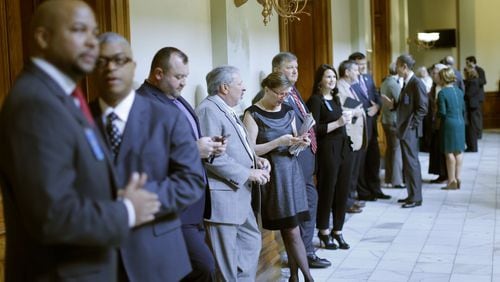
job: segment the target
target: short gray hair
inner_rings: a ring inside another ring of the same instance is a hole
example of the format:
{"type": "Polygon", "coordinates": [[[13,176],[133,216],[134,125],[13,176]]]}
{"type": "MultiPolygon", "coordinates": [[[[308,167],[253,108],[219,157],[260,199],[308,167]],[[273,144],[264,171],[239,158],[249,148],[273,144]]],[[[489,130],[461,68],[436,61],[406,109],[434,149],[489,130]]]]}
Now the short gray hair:
{"type": "Polygon", "coordinates": [[[397,73],[396,62],[392,62],[391,64],[390,62],[389,69],[389,74],[392,75],[396,75],[397,73]]]}
{"type": "Polygon", "coordinates": [[[274,57],[272,61],[272,67],[274,72],[275,70],[275,68],[279,68],[283,62],[297,61],[297,57],[292,53],[288,52],[281,52],[274,56],[274,57]]]}
{"type": "Polygon", "coordinates": [[[239,73],[239,69],[233,66],[227,65],[223,65],[225,66],[220,66],[215,68],[206,75],[207,89],[209,96],[217,95],[219,92],[219,86],[223,84],[229,84],[233,82],[233,74],[239,73]]]}
{"type": "Polygon", "coordinates": [[[98,36],[99,44],[112,43],[117,43],[124,44],[130,46],[130,45],[127,39],[121,35],[117,33],[113,32],[106,32],[104,33],[103,33],[98,36]]]}

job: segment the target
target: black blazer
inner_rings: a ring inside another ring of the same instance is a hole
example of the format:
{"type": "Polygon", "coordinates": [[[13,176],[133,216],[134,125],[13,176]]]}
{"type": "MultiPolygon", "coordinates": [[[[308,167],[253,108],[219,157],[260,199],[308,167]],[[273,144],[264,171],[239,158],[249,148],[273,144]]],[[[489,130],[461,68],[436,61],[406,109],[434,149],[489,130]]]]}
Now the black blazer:
{"type": "MultiPolygon", "coordinates": [[[[203,224],[203,218],[211,218],[211,202],[208,181],[205,173],[205,194],[196,202],[183,210],[180,216],[183,224],[203,224]]],[[[171,99],[167,98],[165,94],[159,89],[153,85],[145,81],[136,92],[139,95],[147,98],[159,103],[170,106],[164,110],[164,115],[170,116],[169,109],[175,108],[175,110],[178,110],[171,99]]],[[[188,110],[196,122],[197,132],[198,130],[198,136],[202,137],[198,118],[193,109],[183,97],[179,97],[178,99],[188,110]]],[[[194,141],[196,138],[190,129],[189,135],[193,137],[194,141]]],[[[190,124],[187,128],[191,128],[190,124]]]]}
{"type": "Polygon", "coordinates": [[[481,94],[480,79],[478,78],[475,78],[471,79],[467,79],[463,82],[465,82],[465,91],[464,96],[466,104],[468,109],[476,109],[480,107],[481,99],[481,94]]]}
{"type": "Polygon", "coordinates": [[[422,125],[422,121],[428,110],[428,99],[425,87],[422,81],[413,75],[401,92],[399,99],[395,104],[395,107],[397,111],[397,134],[400,139],[404,139],[408,138],[407,133],[413,130],[417,130],[417,136],[421,137],[423,132],[422,125]]]}
{"type": "MultiPolygon", "coordinates": [[[[181,222],[177,215],[182,209],[198,200],[203,193],[203,173],[196,144],[193,139],[189,138],[190,127],[177,108],[167,108],[170,115],[166,115],[164,106],[136,94],[122,137],[122,142],[114,162],[121,188],[126,183],[131,173],[135,171],[144,172],[149,176],[145,189],[158,195],[161,205],[160,211],[153,222],[134,229],[120,249],[121,258],[130,281],[178,281],[191,271],[188,254],[180,227],[181,222]]],[[[97,100],[91,103],[91,109],[100,130],[106,136],[105,126],[101,117],[102,113],[97,100]]]]}
{"type": "Polygon", "coordinates": [[[7,236],[6,241],[6,281],[115,281],[117,268],[114,248],[123,242],[129,232],[128,217],[125,205],[115,200],[116,188],[112,166],[98,132],[87,121],[70,96],[66,95],[55,81],[34,64],[29,63],[17,79],[4,104],[0,116],[0,168],[7,236]]]}

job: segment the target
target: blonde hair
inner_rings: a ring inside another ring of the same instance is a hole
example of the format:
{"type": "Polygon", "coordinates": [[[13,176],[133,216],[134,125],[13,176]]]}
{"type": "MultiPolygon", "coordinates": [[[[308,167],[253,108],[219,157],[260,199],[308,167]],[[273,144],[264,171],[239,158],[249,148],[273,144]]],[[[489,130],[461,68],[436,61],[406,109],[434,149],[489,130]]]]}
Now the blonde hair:
{"type": "Polygon", "coordinates": [[[449,68],[445,68],[439,71],[439,74],[440,80],[446,84],[454,83],[456,81],[456,77],[455,73],[453,69],[448,67],[449,68]]]}

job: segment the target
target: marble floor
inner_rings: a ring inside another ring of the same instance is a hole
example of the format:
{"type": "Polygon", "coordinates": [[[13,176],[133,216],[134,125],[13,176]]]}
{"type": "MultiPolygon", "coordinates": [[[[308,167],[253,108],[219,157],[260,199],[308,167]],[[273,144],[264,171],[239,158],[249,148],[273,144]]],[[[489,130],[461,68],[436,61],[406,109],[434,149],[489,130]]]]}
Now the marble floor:
{"type": "MultiPolygon", "coordinates": [[[[420,157],[424,182],[423,189],[423,206],[410,209],[402,209],[396,199],[406,198],[406,189],[384,189],[384,193],[391,195],[393,199],[368,202],[362,213],[350,216],[344,226],[344,237],[351,246],[349,250],[333,250],[317,249],[317,255],[330,260],[334,264],[329,268],[311,270],[315,281],[460,281],[468,282],[500,281],[500,215],[499,211],[500,195],[497,190],[500,185],[500,131],[487,131],[480,142],[478,153],[465,153],[461,190],[447,191],[439,189],[445,184],[430,184],[429,181],[437,176],[427,174],[428,154],[422,153],[420,157]]],[[[284,281],[288,269],[282,269],[284,281]]],[[[318,244],[317,237],[314,242],[318,244]]]]}

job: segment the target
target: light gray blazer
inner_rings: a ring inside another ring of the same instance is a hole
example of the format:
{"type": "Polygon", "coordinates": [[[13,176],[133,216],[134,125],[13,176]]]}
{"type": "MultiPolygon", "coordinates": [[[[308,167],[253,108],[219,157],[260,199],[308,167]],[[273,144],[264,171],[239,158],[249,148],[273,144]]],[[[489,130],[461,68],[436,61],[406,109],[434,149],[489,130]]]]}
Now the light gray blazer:
{"type": "Polygon", "coordinates": [[[205,220],[209,222],[233,224],[242,224],[247,218],[252,209],[251,203],[252,199],[252,183],[248,180],[250,173],[250,169],[254,168],[254,152],[248,152],[244,144],[245,137],[241,134],[235,119],[220,99],[213,96],[207,96],[195,110],[200,122],[200,127],[202,136],[209,136],[230,134],[230,135],[225,153],[220,156],[213,159],[212,163],[205,161],[210,190],[212,213],[210,218],[205,220]]]}

